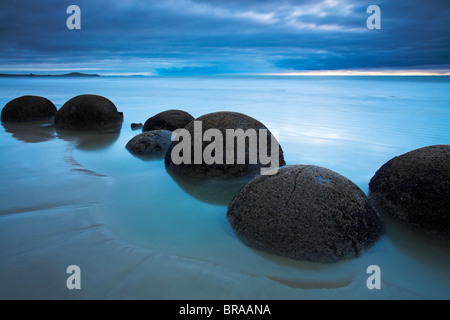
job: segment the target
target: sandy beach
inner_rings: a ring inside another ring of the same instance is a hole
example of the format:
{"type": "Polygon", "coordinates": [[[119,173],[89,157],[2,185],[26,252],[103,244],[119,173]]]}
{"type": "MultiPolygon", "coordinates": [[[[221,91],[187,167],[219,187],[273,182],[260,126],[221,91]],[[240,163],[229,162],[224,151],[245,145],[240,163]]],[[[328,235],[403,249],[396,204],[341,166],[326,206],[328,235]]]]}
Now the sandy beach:
{"type": "Polygon", "coordinates": [[[214,100],[217,110],[243,110],[261,120],[270,128],[279,128],[287,164],[312,163],[332,168],[353,180],[364,192],[368,193],[368,182],[379,166],[393,156],[420,146],[448,142],[448,81],[436,81],[403,79],[392,83],[377,82],[383,87],[367,98],[374,80],[328,79],[320,85],[336,89],[323,98],[315,80],[299,79],[241,78],[230,84],[229,78],[219,78],[212,81],[199,78],[163,79],[90,79],[86,80],[20,79],[2,79],[0,106],[23,93],[32,91],[52,99],[57,107],[76,94],[94,91],[111,99],[126,116],[119,134],[89,134],[78,137],[63,136],[46,126],[28,129],[2,126],[0,137],[1,162],[0,211],[0,298],[5,299],[431,299],[448,299],[450,255],[448,245],[418,234],[384,217],[388,233],[358,258],[330,264],[296,261],[252,249],[238,239],[226,219],[227,205],[220,188],[205,195],[196,186],[182,185],[167,173],[163,160],[144,161],[131,155],[124,146],[136,133],[129,126],[134,122],[140,122],[162,110],[177,107],[198,116],[208,112],[214,100]],[[382,269],[382,290],[368,290],[366,268],[374,263],[382,269]],[[78,264],[82,275],[81,290],[68,290],[66,267],[78,264]],[[416,106],[435,105],[426,117],[410,101],[416,101],[416,106]],[[410,87],[426,85],[428,92],[415,93],[410,87]],[[284,110],[283,114],[273,114],[274,100],[284,110]],[[361,92],[352,91],[356,85],[361,92]],[[373,110],[372,105],[383,106],[373,110]]]}

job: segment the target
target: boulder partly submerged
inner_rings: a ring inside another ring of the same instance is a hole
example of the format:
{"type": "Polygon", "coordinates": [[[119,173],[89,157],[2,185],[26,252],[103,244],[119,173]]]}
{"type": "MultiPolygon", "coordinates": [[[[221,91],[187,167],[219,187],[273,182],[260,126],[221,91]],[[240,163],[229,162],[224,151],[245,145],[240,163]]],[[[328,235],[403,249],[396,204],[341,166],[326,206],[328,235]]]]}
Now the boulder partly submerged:
{"type": "Polygon", "coordinates": [[[414,150],[389,160],[376,172],[369,185],[370,197],[380,209],[404,224],[424,231],[450,241],[450,145],[435,145],[414,150]]]}
{"type": "Polygon", "coordinates": [[[167,130],[152,130],[154,131],[144,132],[134,137],[127,143],[126,148],[129,152],[136,156],[143,158],[163,158],[172,141],[171,142],[171,138],[172,132],[167,130]]]}
{"type": "Polygon", "coordinates": [[[120,128],[123,121],[123,113],[118,111],[115,105],[108,99],[104,97],[96,95],[79,95],[66,102],[58,111],[55,116],[55,125],[57,129],[72,130],[92,130],[120,128]]]}
{"type": "Polygon", "coordinates": [[[14,99],[10,101],[6,104],[2,110],[1,115],[1,122],[26,122],[39,121],[49,119],[55,116],[57,109],[53,103],[46,98],[38,96],[26,95],[14,99]]]}
{"type": "Polygon", "coordinates": [[[253,118],[244,114],[233,112],[216,112],[201,116],[188,124],[184,129],[189,135],[190,142],[183,138],[172,143],[165,156],[165,162],[169,169],[174,171],[179,174],[187,176],[208,178],[212,177],[233,178],[238,178],[246,176],[252,176],[261,173],[261,168],[272,166],[275,161],[277,168],[285,165],[283,150],[276,139],[264,124],[253,118]],[[255,137],[253,145],[256,146],[256,158],[250,150],[248,137],[242,137],[241,141],[246,141],[239,147],[239,138],[231,138],[232,146],[229,153],[227,151],[227,131],[236,131],[241,128],[243,132],[249,132],[252,128],[255,137]],[[214,143],[207,139],[202,139],[206,131],[211,132],[213,130],[222,137],[222,144],[218,139],[212,138],[214,143]],[[175,152],[179,147],[180,143],[189,145],[190,151],[190,156],[186,157],[185,152],[175,152]],[[185,161],[178,163],[172,159],[172,150],[177,156],[182,154],[185,161]],[[203,155],[208,148],[212,157],[218,157],[213,160],[206,161],[203,155]],[[273,144],[279,153],[272,157],[272,138],[275,143],[273,144]],[[211,151],[213,145],[218,148],[222,153],[221,157],[217,155],[216,150],[211,151]],[[264,155],[266,159],[262,162],[262,155],[260,149],[264,150],[264,155]],[[202,137],[201,141],[197,141],[199,133],[202,137]],[[262,148],[260,143],[266,143],[266,147],[262,148]],[[260,141],[260,136],[262,136],[265,141],[260,141]],[[196,149],[196,144],[201,147],[196,149]],[[196,128],[201,132],[197,133],[196,128]],[[252,158],[257,161],[250,161],[252,158]],[[198,129],[200,125],[202,129],[198,129]]]}
{"type": "Polygon", "coordinates": [[[163,111],[148,119],[145,123],[143,127],[143,132],[155,130],[166,130],[173,131],[177,129],[183,128],[190,122],[195,118],[185,111],[172,109],[172,110],[163,111]]]}
{"type": "Polygon", "coordinates": [[[257,177],[250,181],[236,196],[228,207],[227,218],[238,237],[249,246],[268,252],[298,260],[329,263],[358,256],[366,249],[375,243],[384,232],[384,226],[379,216],[364,193],[351,181],[335,172],[325,168],[308,165],[295,165],[281,168],[277,174],[257,177]]]}

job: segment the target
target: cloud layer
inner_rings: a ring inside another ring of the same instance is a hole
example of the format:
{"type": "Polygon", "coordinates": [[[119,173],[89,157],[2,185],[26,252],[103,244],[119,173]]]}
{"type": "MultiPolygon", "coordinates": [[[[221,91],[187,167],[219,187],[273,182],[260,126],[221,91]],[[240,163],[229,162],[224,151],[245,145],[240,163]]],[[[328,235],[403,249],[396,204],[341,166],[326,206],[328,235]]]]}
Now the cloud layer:
{"type": "Polygon", "coordinates": [[[156,1],[120,0],[116,1],[96,0],[55,1],[47,0],[2,0],[0,14],[0,72],[88,70],[103,73],[186,74],[255,73],[275,73],[308,70],[369,69],[448,69],[450,53],[450,2],[446,0],[373,1],[361,0],[226,0],[174,0],[156,1]],[[66,7],[76,3],[81,9],[81,30],[67,30],[66,25],[66,7]],[[366,29],[367,7],[375,3],[381,8],[382,30],[366,29]]]}

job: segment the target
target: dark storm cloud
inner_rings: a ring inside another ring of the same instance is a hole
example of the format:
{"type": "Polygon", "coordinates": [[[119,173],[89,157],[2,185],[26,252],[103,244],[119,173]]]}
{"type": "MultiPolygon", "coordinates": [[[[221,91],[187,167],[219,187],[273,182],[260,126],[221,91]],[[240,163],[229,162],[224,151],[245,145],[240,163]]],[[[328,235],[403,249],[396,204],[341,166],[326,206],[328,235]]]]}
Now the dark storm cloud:
{"type": "Polygon", "coordinates": [[[61,1],[39,0],[2,0],[0,14],[0,70],[17,69],[28,70],[32,66],[51,69],[79,68],[113,71],[159,72],[164,74],[183,73],[273,72],[279,71],[368,68],[437,67],[449,64],[450,48],[450,4],[448,0],[411,1],[378,0],[307,0],[303,1],[287,0],[221,0],[111,1],[101,0],[93,1],[81,0],[61,1]],[[66,27],[66,8],[72,4],[80,5],[82,13],[82,29],[69,31],[66,27]],[[382,30],[370,30],[366,29],[367,7],[372,4],[378,4],[382,11],[382,30]]]}

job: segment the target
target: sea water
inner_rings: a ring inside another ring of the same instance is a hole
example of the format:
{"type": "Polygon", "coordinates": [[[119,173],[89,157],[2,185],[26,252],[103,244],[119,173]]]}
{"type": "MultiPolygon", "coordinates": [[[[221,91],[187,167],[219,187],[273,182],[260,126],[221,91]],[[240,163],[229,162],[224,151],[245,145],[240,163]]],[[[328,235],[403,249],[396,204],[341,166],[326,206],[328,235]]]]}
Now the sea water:
{"type": "Polygon", "coordinates": [[[126,143],[141,131],[130,130],[131,122],[142,122],[159,112],[170,109],[182,109],[197,117],[210,112],[231,111],[244,113],[261,121],[272,131],[277,130],[287,164],[314,164],[332,169],[353,181],[367,194],[369,181],[379,167],[393,157],[424,146],[450,143],[450,79],[446,77],[328,77],[226,76],[222,77],[134,77],[0,79],[0,107],[14,98],[27,94],[45,96],[59,108],[69,99],[79,94],[98,94],[109,98],[125,116],[120,134],[96,134],[80,136],[68,136],[57,132],[50,125],[18,126],[3,124],[0,131],[0,298],[68,298],[235,299],[395,299],[450,298],[450,245],[411,231],[384,216],[387,232],[378,243],[357,258],[331,264],[310,263],[290,260],[249,248],[236,237],[226,219],[227,205],[240,187],[239,183],[226,189],[220,184],[196,185],[173,177],[165,168],[163,159],[145,161],[130,154],[125,148],[126,143]],[[79,265],[82,276],[82,290],[67,290],[68,265],[79,265]],[[381,273],[381,289],[369,290],[366,285],[367,267],[379,265],[381,273]]]}

